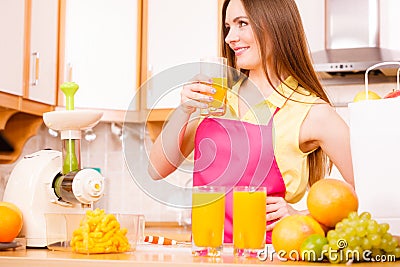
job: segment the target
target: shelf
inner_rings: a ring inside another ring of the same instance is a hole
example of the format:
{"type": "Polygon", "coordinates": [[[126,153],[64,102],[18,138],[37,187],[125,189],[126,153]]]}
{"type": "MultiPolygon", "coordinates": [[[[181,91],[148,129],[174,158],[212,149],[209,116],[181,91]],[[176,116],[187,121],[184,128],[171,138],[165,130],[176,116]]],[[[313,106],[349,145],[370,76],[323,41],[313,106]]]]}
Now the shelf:
{"type": "Polygon", "coordinates": [[[148,115],[146,117],[146,124],[151,140],[154,142],[158,136],[161,132],[164,124],[168,119],[168,118],[174,109],[154,109],[149,111],[148,110],[148,115]]]}
{"type": "Polygon", "coordinates": [[[9,164],[15,162],[19,157],[27,140],[31,137],[36,134],[38,129],[43,122],[42,117],[43,113],[54,110],[54,107],[49,105],[23,98],[22,96],[14,95],[2,92],[0,92],[0,164],[9,164]]]}
{"type": "Polygon", "coordinates": [[[19,112],[15,112],[12,116],[11,115],[5,124],[3,119],[2,121],[0,131],[2,137],[11,148],[9,151],[0,151],[0,164],[9,164],[15,162],[19,157],[27,140],[36,134],[38,129],[43,122],[42,117],[30,114],[19,112]]]}

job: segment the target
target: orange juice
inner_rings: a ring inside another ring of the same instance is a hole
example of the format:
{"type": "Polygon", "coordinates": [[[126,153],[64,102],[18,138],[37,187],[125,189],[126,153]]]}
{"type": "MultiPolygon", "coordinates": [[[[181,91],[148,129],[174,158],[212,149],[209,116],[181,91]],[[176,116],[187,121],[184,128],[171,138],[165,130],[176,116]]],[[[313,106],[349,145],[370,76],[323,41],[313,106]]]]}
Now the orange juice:
{"type": "Polygon", "coordinates": [[[263,187],[264,190],[252,191],[247,191],[243,190],[239,191],[235,189],[233,193],[233,233],[234,249],[263,249],[265,244],[266,224],[266,191],[263,187]]]}
{"type": "Polygon", "coordinates": [[[226,101],[227,85],[227,79],[226,77],[224,78],[212,78],[212,86],[216,91],[216,93],[212,95],[214,99],[210,104],[210,107],[218,109],[224,106],[226,101]]]}
{"type": "Polygon", "coordinates": [[[223,240],[223,231],[225,211],[225,192],[194,192],[192,196],[192,236],[194,243],[197,247],[212,247],[214,248],[222,246],[223,240]]]}

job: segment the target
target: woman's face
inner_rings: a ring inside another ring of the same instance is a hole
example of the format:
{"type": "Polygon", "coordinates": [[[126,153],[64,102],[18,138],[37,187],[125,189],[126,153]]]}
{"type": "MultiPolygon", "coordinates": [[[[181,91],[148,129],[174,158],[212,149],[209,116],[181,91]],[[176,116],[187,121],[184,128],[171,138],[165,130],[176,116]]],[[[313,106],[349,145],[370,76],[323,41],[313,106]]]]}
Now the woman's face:
{"type": "Polygon", "coordinates": [[[252,29],[249,23],[249,19],[246,14],[245,10],[241,1],[239,0],[231,0],[227,7],[226,11],[226,15],[225,26],[228,30],[228,33],[225,39],[225,41],[235,53],[237,67],[242,69],[253,70],[257,69],[262,68],[262,64],[261,60],[259,47],[252,29]]]}

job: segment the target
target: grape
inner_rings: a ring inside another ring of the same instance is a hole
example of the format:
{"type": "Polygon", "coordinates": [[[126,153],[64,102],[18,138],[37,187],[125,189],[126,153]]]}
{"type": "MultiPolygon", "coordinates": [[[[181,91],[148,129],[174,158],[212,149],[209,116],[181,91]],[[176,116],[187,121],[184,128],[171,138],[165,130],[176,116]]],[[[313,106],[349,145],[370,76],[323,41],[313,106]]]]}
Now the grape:
{"type": "Polygon", "coordinates": [[[377,234],[379,231],[379,226],[377,224],[371,223],[369,225],[368,223],[367,230],[368,234],[377,234]]]}
{"type": "Polygon", "coordinates": [[[371,218],[371,214],[368,212],[365,212],[361,213],[359,217],[363,219],[370,220],[371,218]]]}
{"type": "Polygon", "coordinates": [[[338,231],[342,231],[345,227],[343,223],[342,222],[338,222],[335,226],[335,230],[338,231]]]}
{"type": "Polygon", "coordinates": [[[359,218],[358,213],[355,211],[351,212],[350,212],[348,216],[348,218],[350,221],[355,220],[359,218]]]}
{"type": "Polygon", "coordinates": [[[381,236],[378,234],[372,234],[368,235],[368,238],[372,246],[372,247],[376,248],[380,248],[381,240],[381,236]]]}
{"type": "Polygon", "coordinates": [[[358,236],[350,236],[348,240],[348,244],[349,248],[354,248],[359,245],[359,243],[360,241],[358,236]]]}
{"type": "Polygon", "coordinates": [[[368,220],[364,218],[360,218],[359,221],[359,225],[363,227],[367,227],[368,223],[369,220],[368,220]]]}
{"type": "Polygon", "coordinates": [[[379,226],[379,232],[380,234],[384,234],[388,231],[390,227],[388,223],[381,223],[379,226]]]}
{"type": "MultiPolygon", "coordinates": [[[[333,230],[329,230],[327,234],[327,236],[328,240],[335,239],[339,238],[338,237],[338,235],[337,231],[333,230]]],[[[391,236],[390,239],[391,241],[391,236]]]]}
{"type": "Polygon", "coordinates": [[[356,232],[357,236],[362,237],[364,237],[367,233],[367,229],[364,227],[359,225],[359,226],[356,227],[356,232]]]}
{"type": "Polygon", "coordinates": [[[378,223],[376,220],[372,219],[372,215],[368,212],[362,212],[361,214],[357,214],[357,212],[350,212],[348,217],[337,223],[333,230],[328,231],[327,236],[328,244],[325,245],[324,250],[327,251],[334,251],[333,255],[326,252],[324,255],[329,262],[334,263],[344,263],[348,261],[357,261],[370,260],[374,257],[386,255],[392,257],[400,258],[400,247],[397,240],[393,235],[389,233],[389,224],[385,223],[378,223]],[[369,259],[364,259],[362,255],[367,255],[369,259]]]}
{"type": "Polygon", "coordinates": [[[400,247],[399,246],[395,248],[393,252],[393,256],[394,254],[396,258],[400,258],[400,247]]]}
{"type": "Polygon", "coordinates": [[[371,250],[372,246],[372,245],[369,239],[365,238],[362,240],[361,247],[365,250],[371,250]]]}
{"type": "Polygon", "coordinates": [[[393,238],[391,241],[390,240],[387,246],[387,250],[385,251],[390,252],[391,252],[395,250],[396,247],[398,247],[398,243],[396,239],[393,238]]]}

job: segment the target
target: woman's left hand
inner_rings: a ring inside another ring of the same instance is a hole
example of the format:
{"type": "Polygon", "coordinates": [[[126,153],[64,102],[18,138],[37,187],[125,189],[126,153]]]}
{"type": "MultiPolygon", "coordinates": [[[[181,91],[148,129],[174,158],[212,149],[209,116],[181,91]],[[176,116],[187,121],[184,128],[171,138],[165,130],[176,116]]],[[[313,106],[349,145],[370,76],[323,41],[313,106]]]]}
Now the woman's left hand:
{"type": "Polygon", "coordinates": [[[274,227],[278,221],[284,217],[295,214],[303,214],[304,212],[294,209],[290,204],[286,202],[284,198],[280,197],[276,197],[268,196],[267,199],[267,204],[266,209],[267,215],[267,221],[273,221],[273,223],[269,224],[268,224],[266,229],[267,231],[271,231],[274,227]]]}

